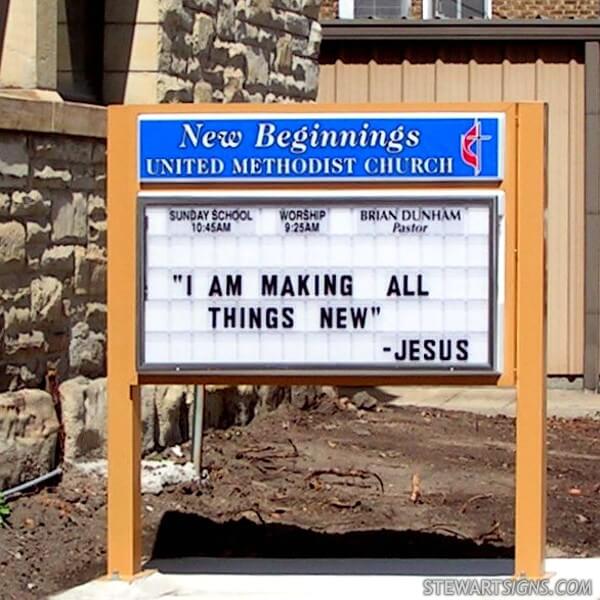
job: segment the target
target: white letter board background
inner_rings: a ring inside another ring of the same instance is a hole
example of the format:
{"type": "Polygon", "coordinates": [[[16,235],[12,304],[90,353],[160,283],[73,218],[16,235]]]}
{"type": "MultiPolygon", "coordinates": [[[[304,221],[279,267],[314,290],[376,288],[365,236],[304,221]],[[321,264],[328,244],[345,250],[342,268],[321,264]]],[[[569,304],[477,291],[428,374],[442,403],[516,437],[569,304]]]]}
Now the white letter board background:
{"type": "Polygon", "coordinates": [[[247,366],[326,366],[422,368],[489,367],[490,329],[490,215],[491,205],[452,200],[414,199],[389,202],[350,203],[323,201],[258,205],[241,202],[206,205],[192,202],[146,206],[144,329],[142,333],[142,364],[204,368],[247,366]],[[352,274],[353,296],[261,296],[261,278],[264,274],[297,279],[298,275],[352,274]],[[222,326],[221,319],[213,330],[209,307],[293,307],[293,328],[276,328],[253,329],[222,326]],[[407,340],[449,340],[455,348],[457,340],[468,339],[468,360],[398,360],[395,354],[407,340]],[[427,225],[425,232],[393,233],[394,220],[361,220],[361,211],[460,210],[460,220],[409,220],[403,224],[427,225]],[[320,328],[320,307],[369,307],[365,327],[320,328]],[[319,232],[302,233],[287,230],[281,211],[291,209],[326,210],[326,216],[318,221],[319,232]],[[171,220],[170,211],[186,211],[191,209],[243,214],[252,220],[221,219],[171,220]],[[386,295],[393,274],[401,284],[405,274],[413,288],[419,274],[428,297],[386,295]],[[242,296],[225,296],[227,275],[242,275],[242,296]],[[217,275],[224,295],[209,297],[209,288],[217,275]],[[229,223],[229,231],[206,231],[212,223],[229,223]]]}

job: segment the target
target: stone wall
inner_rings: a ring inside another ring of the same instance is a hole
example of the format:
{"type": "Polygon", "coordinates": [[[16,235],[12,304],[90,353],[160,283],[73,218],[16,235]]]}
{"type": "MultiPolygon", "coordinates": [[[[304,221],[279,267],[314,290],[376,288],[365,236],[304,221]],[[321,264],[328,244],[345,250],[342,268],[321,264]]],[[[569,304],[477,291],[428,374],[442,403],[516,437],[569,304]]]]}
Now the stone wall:
{"type": "Polygon", "coordinates": [[[95,377],[105,374],[106,263],[105,141],[96,138],[47,133],[0,130],[0,391],[44,387],[47,372],[55,372],[60,380],[79,375],[95,377]]]}
{"type": "Polygon", "coordinates": [[[317,92],[319,68],[318,59],[321,36],[321,29],[318,20],[320,0],[159,0],[160,24],[158,98],[160,102],[266,102],[315,100],[317,92]]]}
{"type": "MultiPolygon", "coordinates": [[[[492,0],[493,18],[512,19],[547,18],[562,19],[576,18],[580,19],[597,18],[600,14],[600,2],[596,0],[492,0]]],[[[320,20],[338,19],[338,12],[339,0],[322,0],[320,20]]],[[[422,18],[422,0],[411,0],[411,17],[417,19],[422,18]]]]}

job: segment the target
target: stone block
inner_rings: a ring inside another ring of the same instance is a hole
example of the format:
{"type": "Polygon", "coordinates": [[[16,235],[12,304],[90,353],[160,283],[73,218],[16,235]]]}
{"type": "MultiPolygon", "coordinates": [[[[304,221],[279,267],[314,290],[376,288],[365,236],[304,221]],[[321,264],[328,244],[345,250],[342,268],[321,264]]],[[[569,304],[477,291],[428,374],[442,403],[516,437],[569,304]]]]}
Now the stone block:
{"type": "Polygon", "coordinates": [[[188,72],[188,65],[189,67],[188,59],[172,55],[170,58],[170,62],[166,70],[170,75],[179,76],[185,78],[185,76],[188,72]]]}
{"type": "Polygon", "coordinates": [[[47,353],[52,354],[59,353],[58,359],[61,366],[61,374],[60,379],[63,380],[68,376],[67,362],[68,350],[70,339],[70,334],[69,325],[66,321],[59,326],[56,325],[45,331],[45,338],[47,346],[47,353]]]}
{"type": "Polygon", "coordinates": [[[35,388],[39,389],[40,385],[43,380],[43,373],[40,367],[40,361],[33,357],[19,357],[19,364],[8,364],[6,367],[6,374],[9,379],[7,390],[12,391],[28,388],[35,388]]]}
{"type": "Polygon", "coordinates": [[[245,76],[242,70],[237,68],[227,67],[224,70],[224,82],[225,82],[223,91],[224,97],[226,102],[231,102],[238,101],[241,97],[241,90],[244,88],[245,76]]]}
{"type": "Polygon", "coordinates": [[[31,329],[31,310],[28,308],[19,308],[15,306],[11,306],[4,314],[4,333],[9,336],[15,336],[22,332],[25,332],[31,329]]]}
{"type": "Polygon", "coordinates": [[[191,36],[192,50],[195,55],[206,51],[210,48],[215,35],[214,19],[206,14],[198,13],[195,17],[193,29],[191,36]]]}
{"type": "Polygon", "coordinates": [[[72,181],[72,174],[68,169],[62,168],[56,168],[50,165],[46,164],[47,165],[34,167],[34,177],[37,181],[37,185],[44,185],[50,187],[63,187],[67,184],[72,181]]]}
{"type": "Polygon", "coordinates": [[[265,86],[267,85],[269,76],[269,67],[268,60],[264,53],[259,49],[248,47],[246,53],[247,70],[246,81],[247,84],[255,84],[265,86]]]}
{"type": "Polygon", "coordinates": [[[212,15],[216,15],[218,10],[218,0],[183,0],[183,6],[184,6],[195,11],[199,11],[207,13],[212,15]]]}
{"type": "Polygon", "coordinates": [[[319,69],[319,65],[317,61],[297,56],[293,56],[292,67],[293,74],[296,80],[296,87],[306,96],[316,97],[316,93],[318,89],[319,69]]]}
{"type": "Polygon", "coordinates": [[[308,42],[304,53],[307,57],[311,58],[316,61],[318,61],[320,51],[320,47],[322,38],[322,29],[321,24],[317,21],[313,21],[311,24],[308,42]]]}
{"type": "Polygon", "coordinates": [[[88,220],[94,222],[105,222],[107,217],[106,208],[106,201],[104,196],[96,193],[92,193],[88,195],[87,202],[88,220]]]}
{"type": "Polygon", "coordinates": [[[221,0],[216,20],[216,28],[218,37],[222,40],[233,41],[235,40],[235,28],[236,14],[234,8],[235,4],[234,0],[221,0]]]}
{"type": "Polygon", "coordinates": [[[106,154],[106,144],[103,142],[96,142],[93,147],[92,156],[91,160],[95,164],[105,164],[107,159],[106,154]]]}
{"type": "Polygon", "coordinates": [[[4,346],[5,355],[12,356],[22,353],[29,353],[37,351],[41,351],[43,352],[47,350],[47,346],[43,332],[38,330],[36,330],[26,333],[20,333],[14,337],[5,337],[4,346]]]}
{"type": "Polygon", "coordinates": [[[0,466],[0,489],[7,489],[46,473],[56,467],[59,424],[51,395],[41,390],[28,389],[0,394],[0,466]]]}
{"type": "Polygon", "coordinates": [[[0,274],[4,273],[13,272],[24,267],[26,254],[25,253],[26,233],[25,228],[22,224],[16,221],[0,223],[0,274]]]}
{"type": "Polygon", "coordinates": [[[193,83],[174,76],[161,73],[158,77],[157,87],[158,101],[163,103],[180,102],[191,102],[193,99],[193,83]]]}
{"type": "Polygon", "coordinates": [[[308,37],[310,29],[310,21],[303,16],[293,12],[284,12],[284,29],[295,35],[304,37],[308,37]]]}
{"type": "Polygon", "coordinates": [[[72,328],[69,346],[69,358],[70,370],[72,374],[80,374],[89,377],[98,377],[105,373],[105,358],[106,338],[105,334],[92,331],[87,323],[83,322],[79,322],[72,328]]]}
{"type": "Polygon", "coordinates": [[[48,277],[45,276],[35,279],[31,283],[31,309],[33,322],[43,326],[48,323],[54,323],[62,321],[65,317],[63,309],[62,297],[63,293],[63,285],[61,281],[54,277],[48,277]]]}
{"type": "MultiPolygon", "coordinates": [[[[298,92],[295,79],[292,75],[288,75],[275,71],[271,71],[269,77],[269,88],[271,91],[267,94],[267,98],[271,98],[271,95],[276,96],[284,96],[297,93],[298,92]]],[[[270,100],[266,99],[268,103],[270,100]]]]}
{"type": "Polygon", "coordinates": [[[43,195],[39,190],[31,190],[26,192],[16,191],[12,194],[11,214],[16,217],[44,217],[48,215],[50,210],[50,200],[43,195]]]}
{"type": "Polygon", "coordinates": [[[29,159],[27,149],[27,139],[25,135],[13,134],[7,134],[4,131],[0,136],[0,176],[10,176],[16,178],[26,178],[29,174],[29,159]]]}
{"type": "Polygon", "coordinates": [[[205,386],[205,403],[204,426],[223,429],[233,426],[245,426],[254,418],[259,407],[259,398],[256,388],[250,385],[230,386],[205,386]]]}
{"type": "Polygon", "coordinates": [[[226,66],[225,68],[234,68],[246,71],[246,55],[248,48],[247,46],[241,43],[226,41],[222,41],[216,38],[211,51],[211,60],[226,66]]]}
{"type": "Polygon", "coordinates": [[[43,225],[34,221],[26,222],[26,241],[29,255],[29,246],[42,246],[42,248],[48,246],[51,228],[49,224],[43,225]]]}
{"type": "Polygon", "coordinates": [[[80,459],[102,457],[106,456],[106,418],[107,412],[106,389],[106,378],[91,380],[82,376],[62,382],[59,388],[64,434],[64,459],[71,462],[80,459]]]}
{"type": "Polygon", "coordinates": [[[4,331],[6,335],[14,337],[20,333],[30,330],[32,325],[31,312],[29,308],[20,308],[12,306],[5,312],[4,321],[4,331]]]}
{"type": "Polygon", "coordinates": [[[36,158],[46,160],[77,163],[82,162],[86,163],[90,162],[92,155],[93,141],[90,139],[75,137],[52,135],[48,136],[40,135],[35,135],[32,140],[33,150],[35,154],[36,158]]]}
{"type": "Polygon", "coordinates": [[[181,0],[160,0],[159,7],[159,21],[166,32],[172,34],[179,32],[184,32],[191,33],[193,28],[194,19],[191,11],[186,8],[181,0]]]}
{"type": "Polygon", "coordinates": [[[377,398],[366,391],[360,391],[351,397],[351,403],[357,408],[363,410],[376,410],[378,403],[377,398]]]}
{"type": "Polygon", "coordinates": [[[41,258],[41,267],[44,272],[53,275],[61,275],[59,276],[72,275],[74,272],[74,246],[53,246],[44,251],[41,258]]]}
{"type": "Polygon", "coordinates": [[[6,217],[10,214],[11,202],[11,198],[10,194],[0,192],[0,217],[6,217]]]}
{"type": "Polygon", "coordinates": [[[76,243],[85,244],[87,240],[87,207],[86,196],[81,193],[62,192],[56,195],[52,204],[52,240],[56,243],[65,244],[76,243]]]}
{"type": "Polygon", "coordinates": [[[275,8],[297,12],[302,12],[304,7],[304,0],[273,0],[273,5],[275,8]]]}
{"type": "MultiPolygon", "coordinates": [[[[202,65],[197,57],[192,57],[187,60],[186,73],[186,78],[193,82],[199,82],[202,78],[202,73],[203,69],[202,65]]],[[[204,54],[200,56],[207,56],[204,54]]]]}
{"type": "Polygon", "coordinates": [[[187,386],[179,385],[175,386],[160,386],[156,388],[155,403],[158,429],[156,437],[159,447],[166,447],[178,444],[188,439],[187,425],[188,421],[187,416],[187,397],[190,392],[187,386]]]}
{"type": "Polygon", "coordinates": [[[224,83],[224,67],[220,65],[216,65],[213,69],[203,69],[203,78],[206,82],[211,84],[213,88],[213,94],[218,91],[222,90],[224,83]]]}
{"type": "Polygon", "coordinates": [[[141,393],[141,409],[142,431],[142,443],[141,441],[142,452],[149,452],[155,449],[156,445],[156,413],[155,400],[156,386],[142,386],[141,393]]]}
{"type": "Polygon", "coordinates": [[[212,100],[213,89],[211,85],[207,82],[202,81],[195,84],[194,89],[194,103],[210,103],[212,100]]]}
{"type": "Polygon", "coordinates": [[[93,188],[96,193],[104,193],[106,189],[106,173],[97,173],[94,177],[94,188],[93,188]]]}
{"type": "Polygon", "coordinates": [[[106,270],[107,266],[106,253],[105,249],[98,246],[93,245],[85,249],[79,247],[75,249],[75,278],[74,283],[75,289],[75,293],[79,295],[92,295],[104,297],[106,294],[106,270]]]}
{"type": "Polygon", "coordinates": [[[276,50],[274,60],[274,66],[276,70],[282,73],[289,74],[291,73],[292,63],[292,51],[293,37],[286,35],[278,39],[276,45],[276,50]]]}
{"type": "Polygon", "coordinates": [[[291,386],[290,400],[292,405],[301,410],[308,410],[314,408],[319,405],[322,400],[327,399],[334,400],[337,396],[337,392],[335,388],[330,386],[320,386],[307,385],[303,386],[291,386]]]}
{"type": "Polygon", "coordinates": [[[105,247],[107,243],[107,222],[91,222],[89,226],[88,234],[88,238],[89,242],[98,246],[105,247]]]}
{"type": "Polygon", "coordinates": [[[31,304],[31,292],[28,277],[20,277],[14,274],[10,274],[2,277],[0,287],[0,303],[17,307],[25,307],[30,308],[31,304]]]}
{"type": "Polygon", "coordinates": [[[106,304],[93,302],[95,303],[89,303],[86,308],[85,319],[91,330],[95,331],[104,332],[106,331],[107,308],[106,304]]]}
{"type": "Polygon", "coordinates": [[[307,16],[315,21],[319,20],[319,14],[321,6],[321,0],[303,0],[302,12],[307,16]]]}
{"type": "Polygon", "coordinates": [[[96,189],[95,167],[90,164],[74,164],[71,168],[72,182],[69,186],[70,189],[93,191],[96,189]]]}

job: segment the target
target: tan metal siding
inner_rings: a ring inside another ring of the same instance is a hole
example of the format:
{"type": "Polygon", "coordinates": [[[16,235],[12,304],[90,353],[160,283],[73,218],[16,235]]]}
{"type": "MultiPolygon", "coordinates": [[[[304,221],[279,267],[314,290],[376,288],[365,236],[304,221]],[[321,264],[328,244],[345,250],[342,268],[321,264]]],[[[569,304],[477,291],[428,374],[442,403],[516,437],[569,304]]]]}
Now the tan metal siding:
{"type": "Polygon", "coordinates": [[[549,118],[548,195],[548,369],[550,374],[577,375],[583,372],[584,279],[584,68],[581,57],[572,47],[556,45],[527,45],[475,44],[458,47],[383,44],[370,46],[361,41],[361,48],[330,50],[323,60],[318,101],[324,102],[523,101],[547,101],[549,118]]]}

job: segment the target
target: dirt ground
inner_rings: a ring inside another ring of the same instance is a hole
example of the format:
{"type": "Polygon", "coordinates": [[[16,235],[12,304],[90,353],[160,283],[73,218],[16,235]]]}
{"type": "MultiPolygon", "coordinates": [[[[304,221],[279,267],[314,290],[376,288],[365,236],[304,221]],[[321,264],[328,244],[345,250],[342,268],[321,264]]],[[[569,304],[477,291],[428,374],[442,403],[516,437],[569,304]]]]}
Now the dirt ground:
{"type": "MultiPolygon", "coordinates": [[[[179,556],[379,557],[513,557],[514,452],[514,419],[500,417],[490,418],[467,413],[378,406],[377,411],[349,410],[329,399],[310,412],[284,405],[243,427],[205,433],[202,481],[170,487],[157,496],[143,496],[144,559],[179,556]]],[[[0,599],[42,598],[105,573],[105,480],[70,469],[60,484],[12,501],[11,527],[0,529],[0,599]]],[[[548,424],[549,453],[548,484],[548,541],[550,554],[600,555],[600,421],[551,419],[548,424]]],[[[162,454],[182,462],[171,450],[162,454]]]]}

